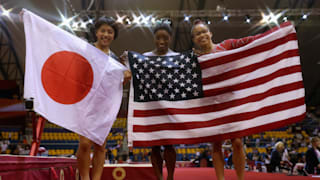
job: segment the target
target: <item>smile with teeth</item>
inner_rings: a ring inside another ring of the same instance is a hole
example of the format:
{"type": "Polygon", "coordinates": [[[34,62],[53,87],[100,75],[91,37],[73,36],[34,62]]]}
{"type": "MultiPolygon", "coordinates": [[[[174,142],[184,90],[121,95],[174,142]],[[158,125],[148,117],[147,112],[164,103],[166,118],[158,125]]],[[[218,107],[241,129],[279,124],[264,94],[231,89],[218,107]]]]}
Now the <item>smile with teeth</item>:
{"type": "Polygon", "coordinates": [[[104,42],[108,42],[111,41],[107,38],[102,38],[100,39],[104,42]]]}
{"type": "Polygon", "coordinates": [[[204,38],[199,41],[201,42],[206,42],[207,40],[207,38],[204,38]]]}

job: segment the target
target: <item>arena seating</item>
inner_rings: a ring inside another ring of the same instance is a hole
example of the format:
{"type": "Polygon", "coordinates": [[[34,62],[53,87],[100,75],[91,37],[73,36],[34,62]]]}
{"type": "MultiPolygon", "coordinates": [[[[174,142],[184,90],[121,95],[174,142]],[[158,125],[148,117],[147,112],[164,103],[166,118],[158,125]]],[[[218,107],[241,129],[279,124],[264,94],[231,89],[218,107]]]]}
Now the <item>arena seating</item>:
{"type": "MultiPolygon", "coordinates": [[[[79,141],[79,137],[77,134],[49,122],[46,122],[43,134],[42,135],[40,146],[45,148],[48,152],[44,155],[53,156],[74,156],[77,150],[79,141]]],[[[253,155],[258,153],[262,158],[266,157],[273,147],[273,142],[280,140],[284,140],[288,148],[294,143],[296,133],[290,128],[287,127],[279,129],[251,135],[252,136],[245,137],[243,141],[246,147],[245,152],[248,158],[252,159],[253,155]]],[[[112,128],[107,138],[107,143],[106,148],[110,149],[111,157],[115,160],[120,155],[119,148],[126,134],[127,118],[118,118],[114,123],[112,128]]],[[[211,148],[211,143],[202,143],[204,144],[190,145],[177,145],[175,146],[177,154],[177,161],[190,160],[194,160],[205,152],[209,152],[211,148]]],[[[150,157],[151,147],[146,148],[138,147],[134,147],[129,154],[130,159],[140,162],[145,161],[150,161],[150,157]]],[[[10,139],[10,143],[18,143],[19,137],[19,128],[0,128],[3,139],[10,139]]],[[[303,128],[298,133],[307,142],[310,136],[309,128],[304,128],[304,124],[313,127],[313,124],[306,122],[299,125],[303,128]]],[[[303,146],[296,149],[297,152],[303,154],[307,151],[308,147],[307,146],[303,146]]],[[[226,149],[231,148],[230,144],[224,148],[226,149]]],[[[211,158],[210,153],[207,153],[210,159],[211,158]]],[[[7,150],[8,155],[10,150],[7,150]]],[[[224,155],[228,155],[228,151],[227,153],[224,155]]]]}

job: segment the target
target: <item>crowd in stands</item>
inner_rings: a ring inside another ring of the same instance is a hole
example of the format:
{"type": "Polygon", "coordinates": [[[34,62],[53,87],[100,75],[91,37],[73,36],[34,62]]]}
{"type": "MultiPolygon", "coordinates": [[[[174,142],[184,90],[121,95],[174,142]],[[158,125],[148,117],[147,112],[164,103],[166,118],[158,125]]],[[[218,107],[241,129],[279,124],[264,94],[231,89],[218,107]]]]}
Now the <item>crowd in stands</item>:
{"type": "MultiPolygon", "coordinates": [[[[246,169],[261,172],[283,172],[296,175],[320,174],[320,138],[320,133],[319,118],[313,113],[308,113],[306,118],[303,122],[297,123],[291,126],[248,136],[243,138],[246,155],[246,169]]],[[[127,142],[126,121],[125,117],[117,120],[107,138],[106,155],[106,163],[150,163],[150,154],[151,148],[128,148],[127,142]]],[[[78,145],[78,135],[55,125],[50,123],[46,123],[38,155],[47,156],[62,156],[75,157],[78,145]]],[[[188,162],[188,166],[199,167],[205,166],[212,167],[212,160],[211,153],[212,147],[210,143],[204,143],[195,145],[176,145],[177,157],[177,162],[188,162]]],[[[25,136],[18,130],[5,128],[6,130],[1,129],[0,138],[1,154],[29,155],[30,150],[30,144],[25,136]]],[[[232,159],[232,148],[230,140],[226,140],[223,145],[225,160],[225,168],[233,168],[232,159]]]]}
{"type": "Polygon", "coordinates": [[[30,151],[30,145],[21,132],[9,131],[1,131],[0,136],[0,140],[1,154],[23,155],[29,155],[30,151]]]}

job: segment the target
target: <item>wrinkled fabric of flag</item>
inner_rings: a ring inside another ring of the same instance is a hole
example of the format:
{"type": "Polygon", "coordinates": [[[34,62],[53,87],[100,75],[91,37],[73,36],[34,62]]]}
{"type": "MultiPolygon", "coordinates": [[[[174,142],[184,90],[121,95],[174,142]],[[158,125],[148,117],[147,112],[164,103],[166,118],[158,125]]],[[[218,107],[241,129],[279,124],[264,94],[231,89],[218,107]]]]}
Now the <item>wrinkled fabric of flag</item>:
{"type": "Polygon", "coordinates": [[[34,110],[49,121],[60,126],[86,137],[99,145],[103,144],[110,130],[119,110],[122,98],[122,89],[123,73],[126,69],[124,66],[101,51],[83,40],[61,29],[29,11],[23,10],[23,17],[26,39],[26,63],[24,93],[24,99],[33,99],[34,105],[34,110]]]}
{"type": "MultiPolygon", "coordinates": [[[[147,57],[135,52],[129,52],[129,61],[133,79],[130,95],[128,118],[128,133],[129,145],[138,146],[149,146],[175,144],[192,144],[206,142],[211,142],[241,137],[268,130],[274,129],[303,120],[305,116],[304,90],[301,71],[296,33],[294,27],[289,23],[285,23],[262,34],[257,35],[255,39],[245,38],[237,41],[241,42],[245,39],[246,43],[234,49],[213,53],[197,57],[191,52],[183,53],[177,56],[163,56],[147,57]]],[[[235,39],[234,44],[240,45],[235,39]]]]}

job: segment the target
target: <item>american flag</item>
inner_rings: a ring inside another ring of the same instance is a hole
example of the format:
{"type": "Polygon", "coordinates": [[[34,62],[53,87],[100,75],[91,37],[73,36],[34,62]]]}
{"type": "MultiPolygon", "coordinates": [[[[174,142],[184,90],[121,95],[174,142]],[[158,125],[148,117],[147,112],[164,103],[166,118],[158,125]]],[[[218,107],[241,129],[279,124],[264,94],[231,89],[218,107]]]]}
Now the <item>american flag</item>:
{"type": "Polygon", "coordinates": [[[277,128],[302,120],[305,114],[304,90],[295,28],[289,23],[285,23],[258,36],[258,38],[244,46],[231,50],[204,55],[197,58],[192,52],[181,54],[177,56],[163,56],[147,57],[134,52],[129,52],[129,60],[133,78],[130,95],[128,118],[128,135],[129,145],[138,146],[149,146],[173,144],[191,144],[217,141],[239,137],[277,128]]]}
{"type": "Polygon", "coordinates": [[[145,102],[165,100],[170,101],[186,100],[203,97],[201,74],[200,66],[195,55],[192,53],[187,53],[174,56],[156,56],[146,57],[138,53],[129,52],[128,55],[132,62],[130,67],[134,76],[133,75],[134,91],[134,101],[139,102],[145,102]]]}

